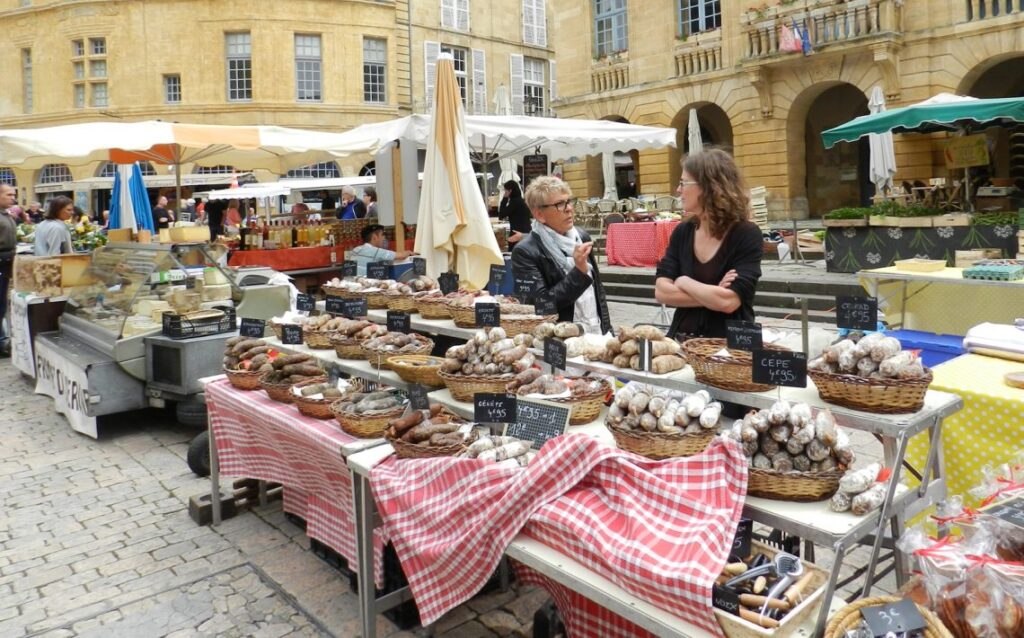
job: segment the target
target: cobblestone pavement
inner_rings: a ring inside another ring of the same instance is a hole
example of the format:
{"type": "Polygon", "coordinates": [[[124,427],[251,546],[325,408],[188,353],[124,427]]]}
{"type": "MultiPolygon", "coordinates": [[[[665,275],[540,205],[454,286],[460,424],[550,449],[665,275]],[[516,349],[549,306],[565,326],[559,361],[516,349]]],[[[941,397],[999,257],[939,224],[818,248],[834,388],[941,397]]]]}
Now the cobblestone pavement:
{"type": "MultiPolygon", "coordinates": [[[[33,395],[31,382],[0,358],[0,423],[4,424],[3,451],[0,455],[0,624],[0,636],[123,636],[128,637],[206,635],[243,636],[330,635],[348,638],[359,634],[358,605],[347,578],[314,555],[302,530],[285,517],[278,501],[228,520],[216,528],[196,526],[187,514],[189,496],[208,493],[209,481],[192,476],[184,461],[187,445],[197,430],[177,425],[169,411],[148,410],[101,420],[99,441],[74,433],[47,397],[33,395]]],[[[438,637],[531,636],[533,612],[548,598],[542,590],[513,587],[512,591],[484,594],[453,610],[433,627],[438,637]]],[[[402,631],[384,616],[377,616],[378,636],[413,636],[424,632],[402,631]]],[[[844,575],[866,561],[864,548],[856,550],[844,575]]],[[[879,446],[867,438],[856,441],[866,454],[879,446]]],[[[830,553],[820,550],[817,562],[829,566],[830,553]]]]}

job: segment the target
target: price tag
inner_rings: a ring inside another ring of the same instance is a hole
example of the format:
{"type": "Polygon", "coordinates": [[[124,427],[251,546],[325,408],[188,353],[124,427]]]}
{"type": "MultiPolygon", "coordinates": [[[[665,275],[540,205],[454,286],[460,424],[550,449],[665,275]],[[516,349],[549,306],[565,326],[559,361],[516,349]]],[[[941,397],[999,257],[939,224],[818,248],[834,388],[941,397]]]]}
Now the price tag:
{"type": "Polygon", "coordinates": [[[265,320],[250,318],[241,318],[240,335],[251,338],[263,338],[265,331],[265,320]]]}
{"type": "Polygon", "coordinates": [[[390,278],[390,272],[391,264],[388,262],[374,262],[367,265],[367,277],[373,279],[386,279],[390,278]]]}
{"type": "Polygon", "coordinates": [[[192,276],[185,277],[185,287],[187,290],[191,290],[195,289],[196,283],[196,278],[192,276]]]}
{"type": "Polygon", "coordinates": [[[426,259],[417,257],[412,259],[412,269],[414,274],[418,276],[426,275],[426,259]]]}
{"type": "Polygon", "coordinates": [[[429,404],[428,391],[426,387],[415,383],[407,388],[406,393],[410,401],[411,408],[415,410],[429,410],[429,404]]]}
{"type": "Polygon", "coordinates": [[[648,340],[644,339],[637,340],[640,371],[646,372],[650,372],[652,359],[652,343],[648,340]]]}
{"type": "Polygon", "coordinates": [[[496,327],[500,326],[500,306],[496,303],[480,303],[474,305],[476,326],[479,327],[496,327]]]}
{"type": "Polygon", "coordinates": [[[504,430],[503,435],[512,436],[525,440],[533,441],[533,451],[538,450],[549,440],[565,433],[569,423],[571,406],[545,401],[519,398],[516,407],[516,418],[504,430]]]}
{"type": "Polygon", "coordinates": [[[865,607],[861,609],[861,614],[868,626],[870,631],[878,638],[883,638],[891,633],[895,635],[903,635],[926,627],[927,623],[912,600],[905,598],[897,602],[884,605],[865,607]]]}
{"type": "Polygon", "coordinates": [[[538,315],[558,315],[558,310],[552,294],[548,293],[547,294],[539,295],[534,301],[535,310],[538,315]]]}
{"type": "Polygon", "coordinates": [[[997,517],[1004,521],[1020,528],[1024,528],[1024,497],[1019,496],[1008,500],[996,503],[987,507],[982,510],[986,514],[997,517]]]}
{"type": "Polygon", "coordinates": [[[315,307],[315,300],[313,296],[308,294],[298,293],[296,305],[298,311],[312,311],[315,307]]]}
{"type": "Polygon", "coordinates": [[[352,319],[366,317],[368,313],[368,302],[364,297],[363,299],[349,300],[344,300],[344,302],[341,313],[344,317],[352,319]]]}
{"type": "Polygon", "coordinates": [[[500,265],[496,265],[492,264],[490,267],[490,274],[488,286],[494,286],[496,290],[500,290],[506,275],[506,269],[504,264],[500,265]]]}
{"type": "Polygon", "coordinates": [[[754,350],[753,358],[752,381],[757,383],[804,388],[807,383],[807,362],[805,353],[763,350],[754,350]]]}
{"type": "Polygon", "coordinates": [[[303,330],[301,325],[293,324],[282,324],[282,343],[286,345],[301,345],[303,342],[303,330]]]}
{"type": "Polygon", "coordinates": [[[387,313],[386,324],[388,332],[395,332],[408,333],[411,331],[410,320],[410,316],[407,312],[389,310],[387,313]]]}
{"type": "Polygon", "coordinates": [[[844,329],[874,331],[877,327],[877,299],[872,297],[848,296],[836,296],[836,303],[837,327],[844,329]]]}
{"type": "Polygon", "coordinates": [[[755,350],[763,349],[762,325],[756,323],[740,321],[726,321],[727,337],[727,347],[731,349],[751,352],[755,350]]]}
{"type": "Polygon", "coordinates": [[[518,276],[514,278],[514,291],[516,295],[526,298],[531,298],[535,295],[541,284],[541,281],[530,277],[523,278],[518,276]]]}
{"type": "Polygon", "coordinates": [[[752,519],[741,518],[738,524],[731,551],[731,555],[741,559],[747,558],[751,554],[752,530],[753,532],[752,519]]]}
{"type": "Polygon", "coordinates": [[[543,355],[544,361],[554,368],[564,370],[566,367],[567,351],[566,346],[564,341],[553,337],[550,337],[544,340],[543,355]]]}
{"type": "Polygon", "coordinates": [[[342,262],[341,271],[343,277],[353,277],[357,276],[357,262],[350,260],[346,260],[342,262]]]}
{"type": "Polygon", "coordinates": [[[474,398],[474,421],[486,423],[508,423],[516,420],[517,410],[517,396],[501,393],[475,393],[474,398]]]}
{"type": "Polygon", "coordinates": [[[439,287],[443,295],[446,295],[456,291],[459,289],[459,278],[456,273],[448,272],[440,274],[438,281],[439,287]]]}
{"type": "Polygon", "coordinates": [[[738,594],[725,587],[713,585],[712,596],[712,602],[714,607],[735,615],[739,615],[740,602],[738,594]]]}
{"type": "Polygon", "coordinates": [[[332,249],[330,252],[330,261],[332,265],[336,264],[337,262],[337,251],[332,249]]]}
{"type": "Polygon", "coordinates": [[[340,296],[328,295],[325,300],[325,306],[326,312],[336,315],[344,314],[344,305],[346,300],[340,296]]]}

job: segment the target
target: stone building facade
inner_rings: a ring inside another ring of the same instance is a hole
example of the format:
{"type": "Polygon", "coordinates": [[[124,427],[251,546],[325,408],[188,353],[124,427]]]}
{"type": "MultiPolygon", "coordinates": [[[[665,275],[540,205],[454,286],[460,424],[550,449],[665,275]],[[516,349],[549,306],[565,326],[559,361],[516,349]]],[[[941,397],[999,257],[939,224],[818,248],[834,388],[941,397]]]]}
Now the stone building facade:
{"type": "MultiPolygon", "coordinates": [[[[835,207],[868,202],[873,190],[867,181],[868,153],[866,142],[823,149],[820,132],[868,112],[868,96],[874,86],[882,87],[889,108],[916,103],[943,91],[986,98],[1024,96],[1024,4],[1013,0],[783,0],[768,4],[713,0],[574,0],[559,4],[552,30],[558,34],[557,59],[561,76],[559,101],[555,105],[559,116],[615,119],[637,124],[676,127],[679,149],[633,153],[633,164],[639,193],[660,194],[673,191],[680,175],[679,160],[686,149],[686,128],[689,111],[696,108],[705,142],[731,148],[750,185],[768,187],[770,216],[778,218],[818,216],[835,207]],[[807,31],[808,52],[782,51],[779,43],[784,30],[807,31]]],[[[948,176],[942,156],[942,135],[896,135],[897,182],[948,176]]],[[[564,172],[577,194],[598,196],[604,191],[600,157],[567,165],[564,172]]],[[[1024,158],[1010,154],[1007,130],[990,129],[995,175],[1024,177],[1024,158]]]]}

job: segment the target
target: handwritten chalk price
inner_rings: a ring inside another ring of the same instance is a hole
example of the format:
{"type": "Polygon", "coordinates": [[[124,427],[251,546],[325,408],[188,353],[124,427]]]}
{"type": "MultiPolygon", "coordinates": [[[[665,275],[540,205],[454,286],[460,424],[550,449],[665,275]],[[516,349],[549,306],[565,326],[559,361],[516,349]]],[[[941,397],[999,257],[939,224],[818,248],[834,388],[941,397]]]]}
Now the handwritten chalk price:
{"type": "Polygon", "coordinates": [[[767,350],[754,350],[753,356],[752,379],[754,383],[803,388],[807,386],[807,362],[805,353],[767,350]]]}
{"type": "Polygon", "coordinates": [[[763,349],[762,325],[756,323],[740,321],[726,321],[727,339],[727,347],[732,350],[751,351],[763,349]]]}
{"type": "Polygon", "coordinates": [[[836,305],[837,327],[844,329],[856,330],[873,331],[877,329],[877,299],[872,297],[848,296],[836,296],[836,305]]]}

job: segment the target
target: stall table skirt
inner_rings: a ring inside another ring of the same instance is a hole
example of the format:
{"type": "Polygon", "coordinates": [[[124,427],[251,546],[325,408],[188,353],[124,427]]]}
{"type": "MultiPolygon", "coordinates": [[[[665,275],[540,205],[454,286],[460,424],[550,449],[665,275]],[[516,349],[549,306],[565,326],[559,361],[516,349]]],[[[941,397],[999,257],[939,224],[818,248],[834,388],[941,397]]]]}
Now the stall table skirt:
{"type": "Polygon", "coordinates": [[[609,265],[640,267],[655,267],[665,252],[671,234],[680,221],[660,221],[654,222],[617,223],[607,227],[606,252],[609,265]]]}
{"type": "MultiPolygon", "coordinates": [[[[340,448],[357,440],[343,432],[331,421],[312,419],[301,415],[293,405],[274,402],[261,391],[240,391],[222,379],[206,386],[206,398],[221,474],[281,483],[284,487],[284,510],[307,520],[307,536],[323,543],[342,556],[353,566],[357,565],[352,478],[340,448]]],[[[378,587],[383,585],[383,537],[379,530],[375,530],[374,555],[375,577],[378,587]]]]}

